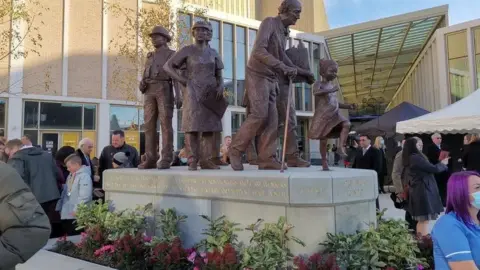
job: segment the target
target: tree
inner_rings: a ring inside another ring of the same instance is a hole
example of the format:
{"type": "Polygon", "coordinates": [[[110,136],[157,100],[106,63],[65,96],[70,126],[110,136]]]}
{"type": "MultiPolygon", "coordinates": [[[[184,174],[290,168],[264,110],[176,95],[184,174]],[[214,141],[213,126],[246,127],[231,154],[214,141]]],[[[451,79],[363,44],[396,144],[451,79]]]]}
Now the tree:
{"type": "MultiPolygon", "coordinates": [[[[39,55],[39,50],[42,46],[42,36],[38,25],[45,25],[40,19],[44,11],[49,10],[41,4],[39,0],[28,0],[24,1],[14,0],[0,0],[0,62],[8,62],[8,70],[6,73],[11,70],[11,63],[8,58],[12,57],[15,59],[25,58],[31,53],[39,55]],[[29,40],[32,46],[23,46],[26,40],[29,40]]],[[[9,82],[9,85],[4,89],[0,89],[0,93],[8,92],[9,87],[20,82],[9,82]]]]}
{"type": "Polygon", "coordinates": [[[172,37],[171,45],[175,48],[179,48],[184,41],[189,38],[188,34],[189,30],[183,21],[176,19],[176,12],[192,13],[197,16],[204,16],[209,7],[200,8],[185,4],[183,0],[178,1],[166,0],[155,0],[138,10],[123,6],[119,3],[106,3],[105,11],[118,18],[124,18],[123,25],[120,26],[120,35],[115,36],[110,40],[109,49],[117,51],[113,61],[112,79],[109,83],[108,87],[123,92],[128,100],[137,101],[137,94],[138,85],[145,62],[147,53],[154,50],[150,40],[149,34],[154,26],[160,25],[166,28],[170,33],[172,37]]]}

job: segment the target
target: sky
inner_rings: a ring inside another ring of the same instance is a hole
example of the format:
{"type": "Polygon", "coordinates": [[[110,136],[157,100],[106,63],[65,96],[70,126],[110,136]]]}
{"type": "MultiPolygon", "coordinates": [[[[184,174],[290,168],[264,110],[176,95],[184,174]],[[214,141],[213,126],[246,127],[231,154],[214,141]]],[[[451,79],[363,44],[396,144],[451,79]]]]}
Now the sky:
{"type": "Polygon", "coordinates": [[[326,7],[329,24],[331,29],[383,18],[402,14],[447,4],[449,5],[449,25],[452,25],[475,19],[480,19],[480,0],[324,0],[326,7]]]}

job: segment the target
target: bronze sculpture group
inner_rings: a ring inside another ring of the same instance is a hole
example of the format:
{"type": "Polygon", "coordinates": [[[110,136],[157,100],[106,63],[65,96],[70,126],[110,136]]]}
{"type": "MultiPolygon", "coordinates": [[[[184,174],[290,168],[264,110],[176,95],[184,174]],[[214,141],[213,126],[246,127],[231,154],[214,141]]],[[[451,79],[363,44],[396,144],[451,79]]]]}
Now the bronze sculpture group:
{"type": "MultiPolygon", "coordinates": [[[[228,105],[224,97],[224,88],[222,75],[223,63],[219,54],[207,44],[212,38],[212,25],[206,21],[197,21],[191,29],[196,43],[183,47],[177,53],[167,47],[171,37],[165,28],[157,25],[152,31],[151,36],[155,51],[148,54],[143,78],[140,84],[140,89],[145,96],[145,114],[146,160],[139,165],[139,169],[147,169],[151,168],[166,169],[170,168],[173,152],[173,132],[172,125],[173,107],[182,108],[182,130],[185,134],[185,143],[188,156],[188,170],[197,170],[198,165],[203,169],[219,169],[222,164],[218,157],[222,127],[221,121],[228,105]],[[156,142],[156,128],[157,118],[160,122],[162,134],[162,145],[161,156],[157,163],[156,142]]],[[[254,155],[255,159],[249,162],[264,170],[282,170],[291,167],[309,167],[310,163],[304,160],[299,156],[296,138],[296,118],[294,104],[290,103],[292,83],[301,82],[311,84],[315,83],[314,74],[300,62],[293,61],[286,50],[286,42],[289,35],[289,26],[294,25],[300,16],[302,6],[298,0],[285,0],[280,4],[278,16],[266,18],[261,24],[246,69],[246,86],[244,102],[247,112],[247,118],[234,137],[228,154],[233,170],[243,170],[242,152],[248,151],[250,156],[254,155]],[[287,164],[280,163],[276,155],[277,141],[280,127],[286,129],[286,140],[284,149],[286,156],[287,164]]],[[[313,91],[316,101],[315,112],[309,132],[309,138],[321,140],[321,152],[324,170],[328,170],[326,159],[326,143],[329,138],[340,137],[340,145],[344,146],[348,135],[350,123],[340,115],[339,109],[350,108],[350,105],[339,104],[335,93],[339,89],[334,81],[337,71],[337,64],[331,60],[323,60],[320,65],[320,75],[322,79],[314,84],[313,91]]],[[[340,154],[345,155],[345,148],[339,147],[340,154]]]]}

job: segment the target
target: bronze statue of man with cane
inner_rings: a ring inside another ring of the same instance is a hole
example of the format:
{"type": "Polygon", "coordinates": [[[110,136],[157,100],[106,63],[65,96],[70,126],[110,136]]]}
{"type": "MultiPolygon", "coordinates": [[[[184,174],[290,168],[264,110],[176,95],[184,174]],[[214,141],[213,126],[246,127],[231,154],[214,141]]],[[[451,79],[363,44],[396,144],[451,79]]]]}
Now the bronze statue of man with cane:
{"type": "Polygon", "coordinates": [[[234,170],[244,170],[240,154],[245,151],[255,136],[259,135],[258,150],[258,163],[259,169],[268,170],[278,170],[286,168],[275,158],[276,146],[276,141],[278,133],[278,125],[277,96],[279,92],[279,76],[284,76],[291,79],[298,75],[313,79],[313,74],[294,65],[285,53],[287,37],[290,35],[288,27],[295,24],[300,17],[302,7],[298,0],[284,0],[279,7],[279,15],[275,17],[268,17],[262,21],[246,69],[246,96],[250,114],[240,128],[232,142],[229,154],[231,165],[234,170]]]}

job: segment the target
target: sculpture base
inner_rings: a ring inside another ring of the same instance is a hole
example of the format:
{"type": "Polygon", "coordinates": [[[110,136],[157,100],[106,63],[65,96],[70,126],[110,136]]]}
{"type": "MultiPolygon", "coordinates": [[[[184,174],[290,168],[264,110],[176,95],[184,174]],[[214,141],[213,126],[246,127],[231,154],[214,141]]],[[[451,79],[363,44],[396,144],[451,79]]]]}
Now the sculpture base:
{"type": "MultiPolygon", "coordinates": [[[[108,170],[104,172],[104,188],[107,200],[113,201],[117,209],[134,208],[138,205],[153,203],[156,212],[161,209],[176,208],[179,213],[188,215],[187,223],[182,224],[182,240],[187,248],[203,239],[202,232],[207,223],[198,215],[206,215],[217,218],[225,214],[229,220],[239,223],[244,228],[261,218],[268,222],[276,222],[279,216],[286,216],[288,223],[295,226],[291,233],[306,243],[306,248],[293,243],[290,248],[294,254],[316,252],[321,248],[318,244],[326,240],[326,233],[351,233],[363,229],[376,222],[376,213],[375,200],[378,196],[377,177],[375,171],[339,168],[334,168],[330,171],[324,172],[321,167],[313,166],[309,168],[289,168],[286,172],[257,170],[256,166],[245,165],[245,171],[235,172],[228,166],[218,170],[210,170],[188,171],[186,167],[173,167],[169,170],[148,170],[126,169],[108,170]]],[[[247,244],[251,234],[247,231],[239,232],[239,239],[247,244]]]]}

